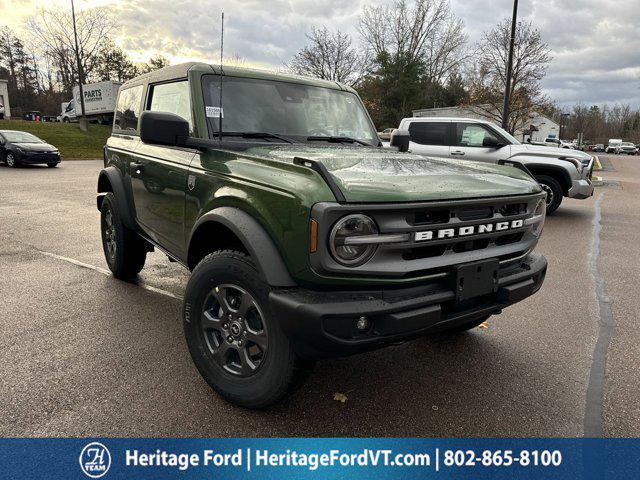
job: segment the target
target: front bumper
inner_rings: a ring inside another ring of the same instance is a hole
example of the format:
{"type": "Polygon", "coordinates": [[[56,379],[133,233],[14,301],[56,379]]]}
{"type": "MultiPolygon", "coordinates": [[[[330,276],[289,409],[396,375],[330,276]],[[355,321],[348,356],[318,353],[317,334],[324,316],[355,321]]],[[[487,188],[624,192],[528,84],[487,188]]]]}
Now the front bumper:
{"type": "Polygon", "coordinates": [[[19,162],[23,164],[39,164],[60,163],[60,154],[34,153],[28,152],[24,152],[19,154],[19,162]]]}
{"type": "Polygon", "coordinates": [[[543,283],[548,263],[543,255],[532,253],[515,265],[499,269],[497,292],[457,302],[453,285],[446,281],[439,281],[417,287],[395,290],[324,292],[301,289],[284,289],[271,292],[270,299],[272,311],[300,355],[313,358],[345,355],[378,348],[390,343],[409,339],[428,333],[446,330],[490,315],[537,292],[543,283]],[[369,330],[363,333],[358,331],[355,324],[364,315],[371,323],[369,330]]]}
{"type": "Polygon", "coordinates": [[[580,179],[572,179],[571,186],[567,194],[568,198],[583,199],[591,197],[594,192],[594,186],[591,181],[595,160],[592,158],[590,163],[583,168],[580,179]]]}
{"type": "Polygon", "coordinates": [[[590,179],[581,179],[579,180],[573,180],[572,185],[568,192],[568,197],[573,198],[580,199],[584,199],[588,198],[592,196],[594,192],[594,186],[590,179]]]}

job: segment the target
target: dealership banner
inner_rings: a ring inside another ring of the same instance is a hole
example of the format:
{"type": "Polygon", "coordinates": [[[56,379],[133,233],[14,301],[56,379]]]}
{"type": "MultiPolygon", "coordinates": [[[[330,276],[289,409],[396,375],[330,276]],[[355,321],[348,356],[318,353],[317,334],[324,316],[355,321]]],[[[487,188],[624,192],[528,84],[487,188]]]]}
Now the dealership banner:
{"type": "Polygon", "coordinates": [[[628,439],[395,439],[388,438],[352,439],[341,438],[213,439],[130,439],[96,438],[92,439],[0,439],[0,478],[7,479],[181,479],[281,479],[308,478],[331,479],[355,478],[380,479],[426,478],[443,479],[567,479],[640,478],[640,440],[628,439]]]}

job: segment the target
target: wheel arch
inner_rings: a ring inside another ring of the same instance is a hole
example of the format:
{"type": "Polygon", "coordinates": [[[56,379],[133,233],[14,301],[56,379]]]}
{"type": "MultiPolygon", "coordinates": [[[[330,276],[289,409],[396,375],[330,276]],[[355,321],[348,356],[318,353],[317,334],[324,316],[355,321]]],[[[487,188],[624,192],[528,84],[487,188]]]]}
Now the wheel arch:
{"type": "Polygon", "coordinates": [[[136,230],[134,216],[130,209],[128,208],[129,204],[123,179],[120,170],[114,166],[110,166],[101,170],[99,174],[97,189],[98,194],[96,199],[98,211],[101,209],[104,196],[109,192],[113,193],[117,203],[119,212],[123,222],[129,229],[136,230]]]}
{"type": "Polygon", "coordinates": [[[291,276],[278,249],[270,236],[255,218],[239,208],[235,207],[224,206],[216,208],[200,217],[193,227],[188,243],[187,266],[192,270],[205,255],[216,250],[229,248],[242,250],[251,257],[257,266],[262,277],[269,285],[276,287],[292,287],[297,285],[291,276]]]}
{"type": "Polygon", "coordinates": [[[525,163],[526,167],[530,170],[533,175],[547,175],[557,180],[562,189],[564,196],[567,196],[570,188],[571,188],[571,178],[568,172],[561,167],[558,167],[546,164],[535,164],[525,163]]]}

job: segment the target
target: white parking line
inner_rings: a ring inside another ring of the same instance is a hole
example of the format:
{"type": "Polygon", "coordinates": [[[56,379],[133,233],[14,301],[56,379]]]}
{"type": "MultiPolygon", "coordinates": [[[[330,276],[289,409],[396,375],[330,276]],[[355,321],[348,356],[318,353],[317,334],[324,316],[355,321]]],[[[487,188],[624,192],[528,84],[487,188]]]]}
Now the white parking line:
{"type": "MultiPolygon", "coordinates": [[[[94,266],[72,258],[62,256],[54,253],[37,249],[38,252],[46,256],[70,263],[74,265],[101,273],[107,276],[112,276],[112,274],[109,270],[94,266]]],[[[141,283],[132,283],[135,285],[146,290],[156,293],[182,301],[183,297],[172,293],[162,289],[141,283]]]]}

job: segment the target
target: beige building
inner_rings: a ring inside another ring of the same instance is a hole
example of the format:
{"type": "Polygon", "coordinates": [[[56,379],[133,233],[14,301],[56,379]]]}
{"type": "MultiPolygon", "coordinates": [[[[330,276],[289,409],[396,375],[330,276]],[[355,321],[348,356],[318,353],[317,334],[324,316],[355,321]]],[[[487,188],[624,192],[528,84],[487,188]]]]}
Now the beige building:
{"type": "Polygon", "coordinates": [[[4,118],[10,118],[10,109],[8,91],[8,81],[0,78],[0,113],[4,112],[4,118]],[[4,108],[4,111],[1,109],[4,108]]]}

